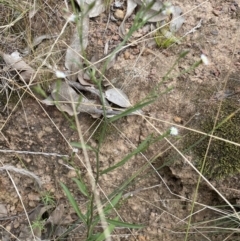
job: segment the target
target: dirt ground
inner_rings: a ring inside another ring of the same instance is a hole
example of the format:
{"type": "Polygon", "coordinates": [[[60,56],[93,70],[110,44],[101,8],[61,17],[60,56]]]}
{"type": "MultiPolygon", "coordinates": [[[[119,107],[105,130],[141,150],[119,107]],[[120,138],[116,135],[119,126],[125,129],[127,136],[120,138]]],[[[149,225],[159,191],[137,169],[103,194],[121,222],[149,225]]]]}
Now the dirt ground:
{"type": "MultiPolygon", "coordinates": [[[[113,232],[112,240],[165,241],[184,240],[187,224],[191,210],[198,179],[198,175],[189,162],[194,166],[196,157],[194,151],[186,152],[184,144],[190,128],[201,130],[199,123],[208,118],[211,111],[217,112],[219,105],[227,98],[218,96],[227,88],[233,88],[234,95],[229,97],[235,103],[235,107],[239,109],[240,69],[240,1],[199,1],[184,0],[171,2],[182,8],[186,20],[177,35],[185,36],[180,43],[164,50],[155,46],[145,46],[143,42],[129,47],[120,53],[114,66],[105,73],[106,78],[116,87],[123,89],[133,105],[145,98],[162,79],[177,59],[182,51],[189,50],[189,54],[175,66],[169,79],[159,85],[159,96],[155,102],[143,108],[144,116],[127,116],[115,122],[110,126],[100,151],[100,166],[102,170],[120,161],[143,141],[148,135],[165,133],[170,127],[175,126],[179,129],[179,137],[170,137],[153,144],[144,152],[135,156],[123,166],[99,178],[102,195],[108,195],[153,158],[158,156],[123,193],[127,197],[116,211],[122,220],[126,222],[146,225],[143,229],[117,229],[113,232]],[[200,58],[201,54],[205,54],[210,61],[210,65],[201,65],[189,73],[182,73],[200,58]],[[193,33],[187,33],[200,23],[193,33]],[[180,150],[186,160],[175,150],[180,150]]],[[[45,191],[51,192],[55,199],[57,206],[63,204],[65,209],[64,219],[65,223],[64,228],[71,225],[77,218],[58,182],[64,182],[76,198],[82,210],[86,209],[86,198],[78,192],[76,185],[70,178],[78,176],[72,166],[79,170],[84,181],[89,185],[84,156],[80,149],[77,153],[81,161],[75,158],[69,143],[79,141],[79,133],[70,126],[74,118],[64,116],[56,107],[43,105],[30,95],[19,88],[15,88],[6,109],[6,92],[1,93],[0,131],[1,166],[9,165],[18,168],[23,168],[35,174],[43,182],[40,189],[34,178],[8,171],[1,170],[0,181],[0,240],[27,240],[26,231],[28,226],[25,211],[29,214],[41,206],[41,194],[45,191]]],[[[218,180],[211,177],[208,182],[201,180],[192,219],[188,241],[204,241],[240,240],[239,221],[222,223],[216,219],[233,212],[223,197],[239,211],[240,206],[240,173],[218,180]],[[236,227],[235,231],[227,230],[236,227]]],[[[103,57],[104,46],[109,40],[109,51],[113,50],[121,41],[118,31],[121,20],[107,22],[109,15],[105,12],[90,21],[89,45],[87,51],[89,61],[97,52],[99,59],[103,57]]],[[[43,6],[31,20],[31,36],[46,34],[59,34],[65,22],[63,15],[64,2],[58,1],[47,0],[41,1],[43,6]]],[[[8,32],[1,32],[1,51],[9,54],[16,50],[25,48],[24,33],[28,19],[14,25],[8,32]]],[[[96,126],[101,121],[81,112],[78,118],[85,141],[94,148],[97,144],[96,126]]],[[[51,57],[61,69],[65,52],[71,38],[71,27],[61,38],[51,57]]],[[[49,39],[40,44],[31,56],[26,57],[26,61],[33,67],[39,63],[41,55],[48,52],[55,39],[49,39]]],[[[64,240],[85,240],[86,230],[79,223],[64,240]]],[[[94,152],[89,151],[88,156],[94,172],[96,172],[96,158],[94,152]]],[[[0,16],[1,26],[7,25],[8,18],[0,16]]],[[[0,4],[0,12],[7,12],[7,7],[0,4]]],[[[131,25],[134,15],[126,23],[127,27],[131,25]]],[[[1,59],[1,71],[5,64],[1,59]]],[[[51,82],[51,78],[43,81],[51,82]]]]}

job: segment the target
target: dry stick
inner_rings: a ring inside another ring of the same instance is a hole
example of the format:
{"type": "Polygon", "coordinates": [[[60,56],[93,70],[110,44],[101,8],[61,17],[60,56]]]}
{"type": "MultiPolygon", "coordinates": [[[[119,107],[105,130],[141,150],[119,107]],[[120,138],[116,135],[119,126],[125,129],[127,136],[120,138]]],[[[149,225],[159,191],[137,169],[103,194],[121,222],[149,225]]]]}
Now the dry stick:
{"type": "Polygon", "coordinates": [[[13,150],[5,149],[0,149],[0,153],[11,153],[24,154],[37,155],[52,156],[60,157],[64,157],[68,158],[70,156],[68,155],[60,154],[56,153],[52,153],[40,152],[24,151],[13,150]]]}
{"type": "Polygon", "coordinates": [[[90,162],[85,144],[82,133],[81,127],[79,121],[77,117],[76,109],[74,104],[72,104],[72,107],[74,111],[75,120],[79,137],[80,141],[82,144],[82,148],[84,156],[87,169],[89,175],[89,179],[92,187],[92,191],[94,195],[94,197],[96,204],[99,216],[104,230],[105,237],[107,241],[111,241],[110,233],[108,227],[108,226],[105,215],[103,211],[102,205],[100,200],[99,195],[96,188],[98,188],[97,187],[92,168],[90,162]]]}
{"type": "Polygon", "coordinates": [[[38,184],[40,188],[42,184],[42,183],[39,177],[32,172],[26,170],[22,168],[17,168],[13,166],[9,165],[5,165],[1,167],[0,168],[0,172],[2,169],[2,171],[6,170],[4,171],[12,171],[20,174],[25,175],[34,179],[38,184]]]}

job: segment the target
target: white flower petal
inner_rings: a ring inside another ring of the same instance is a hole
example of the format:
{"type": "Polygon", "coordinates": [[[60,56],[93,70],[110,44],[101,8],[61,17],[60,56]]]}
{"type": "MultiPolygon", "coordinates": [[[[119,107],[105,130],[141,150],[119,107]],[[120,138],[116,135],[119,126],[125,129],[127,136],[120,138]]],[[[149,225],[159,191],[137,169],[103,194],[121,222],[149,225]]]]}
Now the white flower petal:
{"type": "Polygon", "coordinates": [[[70,22],[75,22],[77,17],[75,14],[71,14],[68,18],[67,21],[70,22]]]}
{"type": "Polygon", "coordinates": [[[176,136],[177,134],[178,136],[178,129],[175,127],[171,127],[170,130],[170,135],[176,136]]]}
{"type": "Polygon", "coordinates": [[[66,74],[63,72],[58,70],[57,69],[55,73],[58,78],[66,78],[66,74]]]}
{"type": "Polygon", "coordinates": [[[209,63],[209,61],[206,55],[202,54],[201,55],[201,59],[203,63],[203,64],[208,65],[209,63]]]}

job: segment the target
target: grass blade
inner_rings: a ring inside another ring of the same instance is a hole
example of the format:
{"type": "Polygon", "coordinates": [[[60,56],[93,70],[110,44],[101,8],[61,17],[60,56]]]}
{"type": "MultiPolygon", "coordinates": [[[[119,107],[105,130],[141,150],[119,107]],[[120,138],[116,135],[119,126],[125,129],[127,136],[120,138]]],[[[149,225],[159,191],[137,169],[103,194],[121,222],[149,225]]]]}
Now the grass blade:
{"type": "Polygon", "coordinates": [[[115,165],[106,169],[101,172],[101,176],[103,174],[105,174],[123,165],[131,158],[135,155],[145,150],[150,144],[152,140],[152,135],[149,135],[138,147],[119,162],[115,165]]]}
{"type": "MultiPolygon", "coordinates": [[[[122,192],[121,192],[113,198],[113,201],[112,199],[110,204],[109,202],[108,204],[103,210],[103,212],[105,216],[117,205],[120,200],[122,196],[122,192]]],[[[93,226],[94,226],[98,223],[100,219],[99,215],[95,218],[94,222],[93,226]]]]}
{"type": "MultiPolygon", "coordinates": [[[[105,231],[104,229],[104,232],[100,234],[96,240],[97,241],[102,241],[107,240],[105,239],[109,237],[110,236],[106,236],[105,231]]],[[[110,235],[113,231],[115,227],[115,225],[113,224],[111,224],[107,227],[106,232],[108,230],[107,234],[108,232],[110,235]]]]}
{"type": "Polygon", "coordinates": [[[76,178],[73,178],[73,179],[77,185],[80,191],[84,196],[89,197],[89,193],[88,192],[85,184],[76,178]]]}
{"type": "Polygon", "coordinates": [[[155,100],[155,98],[152,99],[147,101],[139,104],[130,108],[115,116],[114,116],[111,118],[109,120],[110,123],[115,121],[134,112],[135,111],[139,110],[145,106],[150,104],[154,102],[155,100]]]}
{"type": "Polygon", "coordinates": [[[108,214],[110,210],[111,210],[117,205],[120,200],[122,196],[122,192],[120,192],[112,201],[111,199],[111,203],[108,204],[103,210],[103,211],[105,215],[108,214]]]}
{"type": "Polygon", "coordinates": [[[69,190],[66,186],[66,185],[60,182],[60,184],[64,191],[70,203],[74,209],[78,216],[82,221],[83,222],[86,224],[86,219],[85,217],[80,210],[77,203],[76,202],[74,198],[69,190]]]}
{"type": "Polygon", "coordinates": [[[70,143],[72,147],[75,147],[81,149],[86,148],[84,149],[89,150],[95,151],[97,150],[93,150],[95,149],[91,147],[91,146],[77,142],[72,142],[70,143]]]}
{"type": "Polygon", "coordinates": [[[145,225],[134,224],[123,222],[115,220],[109,219],[105,220],[109,223],[114,225],[118,227],[132,228],[137,229],[145,227],[143,226],[145,225]]]}

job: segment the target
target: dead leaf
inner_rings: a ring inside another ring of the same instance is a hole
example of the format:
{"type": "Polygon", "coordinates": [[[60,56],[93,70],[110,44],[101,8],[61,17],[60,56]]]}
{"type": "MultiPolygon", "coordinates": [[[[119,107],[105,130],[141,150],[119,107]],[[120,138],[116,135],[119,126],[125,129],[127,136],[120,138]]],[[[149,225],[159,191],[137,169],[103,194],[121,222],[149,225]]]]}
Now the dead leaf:
{"type": "Polygon", "coordinates": [[[117,58],[117,53],[110,55],[110,57],[107,63],[106,69],[108,70],[109,69],[115,65],[117,58]]]}
{"type": "Polygon", "coordinates": [[[68,230],[67,228],[60,225],[61,226],[57,226],[55,232],[54,230],[54,235],[55,237],[59,237],[63,234],[68,230]]]}
{"type": "Polygon", "coordinates": [[[90,5],[94,3],[94,5],[90,10],[88,13],[89,17],[91,18],[99,16],[101,13],[105,11],[105,5],[103,0],[85,0],[86,4],[90,5]]]}
{"type": "Polygon", "coordinates": [[[84,76],[81,71],[80,73],[79,71],[78,76],[78,81],[79,81],[81,85],[86,86],[95,86],[93,84],[87,81],[88,80],[90,80],[90,78],[88,78],[88,77],[84,72],[84,76]]]}
{"type": "MultiPolygon", "coordinates": [[[[119,28],[119,34],[122,38],[124,37],[126,33],[125,26],[125,22],[128,17],[132,14],[137,5],[141,7],[148,7],[148,5],[153,1],[151,0],[144,0],[146,1],[138,0],[128,0],[127,3],[127,9],[126,14],[119,28]]],[[[158,22],[163,20],[166,19],[167,16],[162,13],[161,9],[163,8],[163,4],[162,1],[155,1],[151,8],[145,11],[145,14],[144,19],[145,17],[148,21],[149,22],[158,22]]]]}
{"type": "MultiPolygon", "coordinates": [[[[105,5],[103,0],[83,0],[85,1],[80,0],[76,0],[76,1],[81,9],[81,10],[85,10],[90,18],[96,17],[100,15],[101,13],[105,11],[105,5]]],[[[85,14],[84,12],[83,15],[85,14]]]]}
{"type": "Polygon", "coordinates": [[[61,204],[59,205],[58,205],[50,215],[47,221],[48,222],[49,222],[53,225],[57,225],[62,224],[64,214],[65,210],[64,206],[65,205],[61,204]]]}
{"type": "Polygon", "coordinates": [[[33,222],[37,220],[41,219],[42,215],[53,207],[54,206],[50,205],[45,206],[39,205],[36,209],[35,208],[33,212],[31,212],[31,214],[29,215],[29,219],[32,223],[33,222]]]}
{"type": "Polygon", "coordinates": [[[185,20],[185,19],[182,15],[181,17],[182,12],[181,8],[178,6],[174,6],[172,7],[173,9],[172,16],[172,20],[170,24],[170,30],[172,33],[176,33],[181,27],[185,20]]]}
{"type": "Polygon", "coordinates": [[[130,102],[126,94],[120,89],[116,88],[111,88],[113,89],[108,89],[105,93],[105,95],[108,101],[109,101],[121,107],[127,108],[131,106],[130,102]]]}
{"type": "Polygon", "coordinates": [[[89,20],[88,16],[84,16],[82,20],[82,23],[81,32],[79,32],[79,28],[77,26],[74,31],[71,43],[66,52],[65,61],[65,66],[68,70],[70,75],[69,78],[72,81],[76,81],[78,76],[78,72],[82,67],[82,55],[88,44],[88,38],[89,24],[89,20]]]}
{"type": "Polygon", "coordinates": [[[31,49],[30,47],[26,47],[24,50],[20,51],[22,54],[26,55],[30,53],[32,49],[40,44],[43,40],[50,39],[56,37],[56,35],[40,35],[42,36],[38,36],[33,39],[31,49]]]}
{"type": "MultiPolygon", "coordinates": [[[[52,91],[51,92],[51,96],[57,108],[61,111],[67,112],[71,117],[75,114],[74,109],[75,109],[77,115],[81,112],[85,112],[91,114],[100,114],[96,107],[95,101],[93,100],[89,100],[83,96],[79,94],[66,82],[54,82],[51,87],[52,91]]],[[[49,97],[47,101],[46,99],[45,102],[51,101],[49,97]]]]}
{"type": "Polygon", "coordinates": [[[125,24],[126,19],[132,14],[137,5],[134,0],[128,0],[127,3],[127,10],[124,18],[119,28],[119,34],[123,39],[126,33],[125,24]]]}
{"type": "Polygon", "coordinates": [[[4,204],[0,204],[0,218],[3,218],[8,216],[8,213],[5,205],[4,204]]]}
{"type": "Polygon", "coordinates": [[[27,83],[29,82],[34,75],[35,74],[35,70],[31,67],[20,57],[20,53],[17,51],[16,51],[11,54],[11,55],[3,53],[3,58],[10,70],[15,70],[18,74],[21,80],[27,83]]]}

